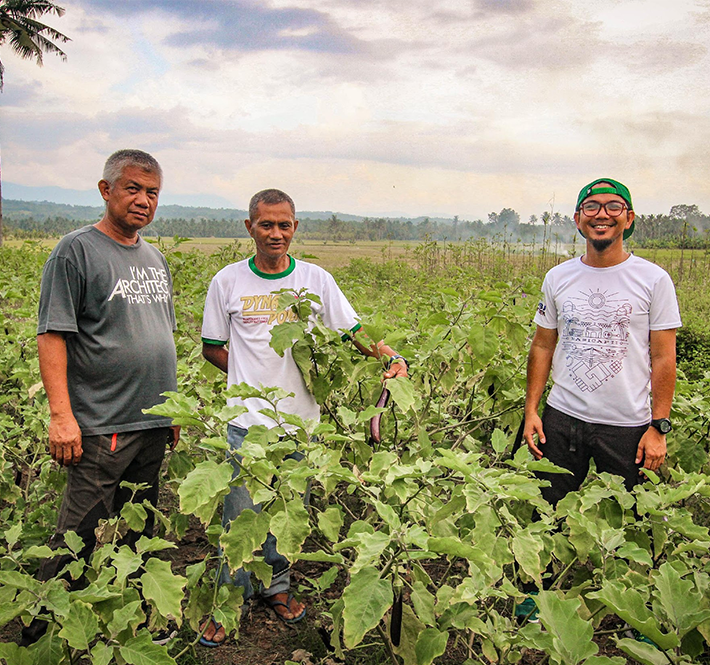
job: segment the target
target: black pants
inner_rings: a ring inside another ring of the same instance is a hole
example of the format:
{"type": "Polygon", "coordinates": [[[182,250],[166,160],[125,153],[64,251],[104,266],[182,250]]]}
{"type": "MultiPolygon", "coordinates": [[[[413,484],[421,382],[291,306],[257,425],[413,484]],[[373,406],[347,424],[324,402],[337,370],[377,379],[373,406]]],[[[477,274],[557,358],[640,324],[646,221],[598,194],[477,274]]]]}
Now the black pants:
{"type": "MultiPolygon", "coordinates": [[[[84,546],[79,555],[87,560],[95,548],[96,542],[95,530],[101,520],[115,516],[130,498],[133,491],[119,486],[122,481],[149,484],[148,488],[135,494],[134,503],[141,503],[145,500],[157,505],[159,472],[171,432],[169,428],[163,427],[124,433],[88,436],[82,437],[83,454],[79,465],[67,467],[67,483],[58,518],[57,530],[48,543],[52,549],[66,547],[64,536],[67,531],[75,531],[83,540],[84,546]]],[[[68,554],[42,560],[37,576],[38,581],[46,581],[55,577],[73,559],[68,554]]],[[[22,644],[32,644],[46,631],[47,622],[35,619],[22,633],[22,644]]],[[[149,511],[143,532],[129,531],[120,543],[133,546],[142,535],[152,537],[154,522],[153,513],[149,511]]],[[[76,589],[76,582],[69,582],[76,589]]]]}
{"type": "Polygon", "coordinates": [[[648,429],[648,425],[626,427],[589,423],[567,415],[547,405],[542,416],[543,429],[547,442],[539,446],[545,459],[571,471],[573,475],[538,472],[538,477],[550,481],[551,486],[542,489],[542,495],[553,506],[569,492],[578,490],[588,473],[590,461],[593,457],[598,472],[606,472],[624,477],[625,488],[630,491],[642,478],[639,474],[640,465],[634,462],[640,439],[648,429]]]}

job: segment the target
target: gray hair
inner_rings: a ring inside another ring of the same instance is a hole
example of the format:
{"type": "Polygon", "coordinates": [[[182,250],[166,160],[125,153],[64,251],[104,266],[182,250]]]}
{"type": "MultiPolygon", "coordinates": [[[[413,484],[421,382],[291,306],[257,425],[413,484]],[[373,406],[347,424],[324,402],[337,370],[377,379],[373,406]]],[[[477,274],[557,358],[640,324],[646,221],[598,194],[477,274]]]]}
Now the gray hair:
{"type": "Polygon", "coordinates": [[[249,217],[251,221],[255,221],[258,214],[258,207],[261,202],[267,205],[274,205],[285,202],[289,203],[294,219],[296,214],[295,205],[291,197],[281,190],[271,188],[260,191],[251,198],[249,205],[249,217]]]}
{"type": "Polygon", "coordinates": [[[162,170],[156,159],[149,154],[143,151],[135,149],[123,149],[115,152],[108,158],[104,166],[103,174],[102,178],[111,185],[114,185],[116,181],[120,178],[127,167],[137,167],[147,172],[158,175],[162,186],[163,176],[162,170]]]}

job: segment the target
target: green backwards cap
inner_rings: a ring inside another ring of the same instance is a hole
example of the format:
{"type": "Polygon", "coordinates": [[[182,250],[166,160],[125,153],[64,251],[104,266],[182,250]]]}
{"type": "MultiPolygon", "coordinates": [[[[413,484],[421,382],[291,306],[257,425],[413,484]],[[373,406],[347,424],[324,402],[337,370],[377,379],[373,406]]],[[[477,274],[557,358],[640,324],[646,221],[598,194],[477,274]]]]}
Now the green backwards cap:
{"type": "MultiPolygon", "coordinates": [[[[620,182],[610,178],[598,178],[581,189],[579,193],[576,206],[575,211],[579,211],[582,202],[591,195],[609,193],[618,195],[625,200],[628,205],[629,210],[633,210],[633,206],[631,196],[628,188],[620,182]],[[608,183],[609,186],[601,187],[594,187],[600,183],[608,183]]],[[[632,222],[631,226],[624,231],[623,238],[625,240],[631,236],[634,230],[635,222],[632,222]]]]}

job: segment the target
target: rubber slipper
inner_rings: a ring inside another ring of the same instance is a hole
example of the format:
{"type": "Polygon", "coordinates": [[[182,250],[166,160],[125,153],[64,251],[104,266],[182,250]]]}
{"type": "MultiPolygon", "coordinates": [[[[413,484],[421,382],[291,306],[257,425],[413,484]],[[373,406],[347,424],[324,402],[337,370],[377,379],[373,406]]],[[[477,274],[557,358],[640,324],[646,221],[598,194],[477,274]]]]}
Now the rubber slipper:
{"type": "MultiPolygon", "coordinates": [[[[223,645],[226,638],[226,634],[224,639],[220,641],[216,641],[205,638],[204,635],[199,639],[199,644],[206,647],[210,648],[214,648],[223,645]]],[[[215,634],[222,628],[222,624],[218,622],[212,616],[209,620],[215,627],[215,634]]]]}
{"type": "Polygon", "coordinates": [[[300,614],[291,618],[286,618],[280,613],[275,610],[275,607],[282,606],[290,612],[291,610],[290,606],[291,602],[294,598],[293,594],[289,593],[287,599],[286,603],[275,599],[275,596],[263,597],[264,602],[273,610],[279,619],[288,624],[293,624],[302,620],[306,615],[306,608],[305,606],[300,614]]]}

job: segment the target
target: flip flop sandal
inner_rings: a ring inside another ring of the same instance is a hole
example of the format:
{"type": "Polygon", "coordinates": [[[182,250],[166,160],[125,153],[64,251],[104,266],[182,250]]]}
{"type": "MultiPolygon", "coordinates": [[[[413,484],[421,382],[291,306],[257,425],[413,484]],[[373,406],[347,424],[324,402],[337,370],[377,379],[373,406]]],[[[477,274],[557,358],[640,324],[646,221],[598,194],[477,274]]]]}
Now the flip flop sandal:
{"type": "MultiPolygon", "coordinates": [[[[224,639],[220,641],[216,641],[205,638],[204,635],[199,639],[199,644],[206,647],[210,648],[214,648],[223,645],[226,638],[226,634],[224,639]]],[[[208,620],[215,626],[215,634],[222,628],[222,624],[218,622],[212,617],[208,620]]]]}
{"type": "Polygon", "coordinates": [[[282,601],[277,600],[272,596],[262,598],[266,604],[273,610],[279,619],[288,624],[293,624],[302,620],[306,615],[306,608],[305,606],[300,614],[292,618],[286,618],[281,614],[275,610],[275,606],[281,606],[285,608],[290,612],[291,611],[290,606],[291,602],[294,598],[293,594],[289,593],[287,599],[286,604],[282,601]]]}

